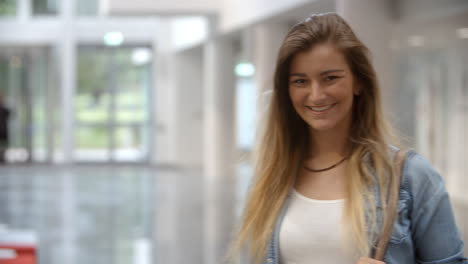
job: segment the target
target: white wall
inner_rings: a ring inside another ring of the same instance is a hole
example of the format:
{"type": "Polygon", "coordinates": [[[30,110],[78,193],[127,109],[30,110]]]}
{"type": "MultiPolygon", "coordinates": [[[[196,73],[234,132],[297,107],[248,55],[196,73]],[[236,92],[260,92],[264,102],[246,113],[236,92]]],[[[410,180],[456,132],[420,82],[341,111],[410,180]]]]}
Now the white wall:
{"type": "Polygon", "coordinates": [[[128,19],[112,17],[113,18],[103,18],[99,19],[93,18],[72,20],[70,24],[65,24],[61,18],[30,18],[26,21],[10,20],[0,22],[0,42],[3,45],[43,45],[59,43],[64,31],[68,32],[72,30],[80,43],[86,43],[101,44],[104,36],[106,32],[118,30],[123,33],[125,39],[125,43],[142,43],[149,44],[158,33],[159,27],[159,19],[153,18],[135,18],[130,21],[128,19]]]}
{"type": "Polygon", "coordinates": [[[218,32],[222,33],[226,33],[234,31],[246,26],[277,16],[281,16],[291,10],[298,9],[304,13],[299,16],[305,16],[309,13],[323,12],[323,4],[334,5],[335,0],[277,0],[273,1],[269,0],[173,0],[169,1],[135,0],[131,1],[125,0],[107,0],[105,7],[104,13],[115,15],[210,15],[214,15],[218,17],[218,32]],[[305,10],[301,7],[306,7],[305,10]]]}
{"type": "Polygon", "coordinates": [[[468,10],[468,1],[464,0],[413,0],[409,1],[408,0],[404,1],[398,1],[399,3],[396,11],[398,12],[397,18],[400,20],[416,20],[442,18],[446,17],[448,15],[458,15],[462,14],[468,10]]]}
{"type": "Polygon", "coordinates": [[[218,12],[220,1],[218,0],[173,0],[169,1],[167,0],[163,1],[147,0],[108,0],[107,3],[105,12],[111,14],[139,14],[137,15],[148,14],[170,15],[179,14],[212,14],[218,12]]]}
{"type": "Polygon", "coordinates": [[[298,0],[277,0],[273,1],[269,0],[224,0],[223,4],[220,11],[220,32],[228,32],[259,21],[275,15],[278,15],[285,11],[307,3],[314,2],[316,1],[298,0]]]}

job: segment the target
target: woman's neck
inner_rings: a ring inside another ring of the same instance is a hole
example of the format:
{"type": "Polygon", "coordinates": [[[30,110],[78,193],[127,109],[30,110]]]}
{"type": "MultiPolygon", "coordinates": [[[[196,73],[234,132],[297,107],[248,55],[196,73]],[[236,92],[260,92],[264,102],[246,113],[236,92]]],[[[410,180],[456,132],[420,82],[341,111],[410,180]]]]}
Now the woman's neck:
{"type": "Polygon", "coordinates": [[[343,157],[349,154],[349,130],[345,129],[337,129],[329,131],[314,131],[311,129],[310,133],[311,141],[311,145],[308,157],[313,159],[319,157],[323,160],[331,159],[333,160],[339,157],[343,157]]]}

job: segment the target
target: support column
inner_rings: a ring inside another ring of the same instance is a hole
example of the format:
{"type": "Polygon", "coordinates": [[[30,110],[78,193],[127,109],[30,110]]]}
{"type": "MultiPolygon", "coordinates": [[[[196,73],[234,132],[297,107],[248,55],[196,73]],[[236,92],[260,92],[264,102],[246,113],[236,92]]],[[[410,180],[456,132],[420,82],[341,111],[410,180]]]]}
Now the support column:
{"type": "Polygon", "coordinates": [[[31,19],[32,13],[32,0],[18,0],[17,3],[17,16],[19,21],[24,22],[25,22],[31,19]]]}
{"type": "Polygon", "coordinates": [[[384,0],[336,0],[336,6],[337,12],[351,25],[356,35],[371,49],[374,66],[377,72],[382,93],[382,97],[385,110],[389,111],[393,109],[395,105],[393,101],[395,73],[393,69],[395,64],[390,47],[391,36],[392,36],[393,21],[392,17],[394,9],[391,5],[390,1],[384,0]]]}
{"type": "Polygon", "coordinates": [[[287,23],[271,22],[266,22],[253,26],[254,36],[254,62],[256,70],[255,76],[256,82],[258,103],[257,106],[257,113],[262,114],[266,109],[266,104],[269,98],[268,91],[273,90],[273,78],[278,52],[281,44],[289,29],[287,23]]]}
{"type": "Polygon", "coordinates": [[[177,92],[177,108],[179,109],[177,117],[177,127],[176,131],[177,143],[176,147],[177,157],[177,162],[185,168],[194,169],[198,171],[202,168],[203,160],[203,144],[202,140],[203,136],[203,97],[204,93],[203,88],[203,48],[194,48],[194,49],[178,52],[174,58],[175,67],[180,77],[175,79],[175,89],[177,92]]]}
{"type": "Polygon", "coordinates": [[[234,169],[236,164],[234,159],[235,137],[235,111],[234,107],[235,97],[235,80],[233,71],[234,61],[233,45],[231,40],[218,37],[214,37],[204,45],[204,115],[205,119],[204,128],[204,200],[205,212],[204,231],[205,235],[204,242],[204,264],[216,264],[221,263],[231,238],[232,226],[234,219],[235,185],[234,169]]]}
{"type": "MultiPolygon", "coordinates": [[[[62,159],[58,162],[71,163],[74,145],[74,122],[75,118],[74,105],[74,98],[76,86],[76,45],[74,25],[75,0],[64,0],[62,3],[61,17],[63,22],[62,26],[62,38],[57,40],[57,44],[59,52],[59,71],[62,77],[59,86],[61,90],[62,102],[61,106],[62,110],[61,120],[62,124],[62,159]]],[[[73,176],[67,171],[62,181],[62,191],[63,219],[63,228],[68,231],[62,235],[63,242],[62,249],[64,263],[68,263],[75,264],[77,255],[76,248],[76,243],[77,235],[75,231],[76,219],[73,213],[75,204],[74,183],[73,176]]]]}
{"type": "Polygon", "coordinates": [[[55,155],[54,139],[57,133],[57,124],[55,123],[54,112],[59,107],[59,103],[57,101],[58,82],[55,82],[58,78],[54,62],[55,56],[54,58],[52,50],[48,49],[47,50],[46,54],[47,58],[47,75],[46,100],[46,104],[49,106],[46,111],[47,115],[46,120],[46,131],[50,131],[46,136],[46,148],[47,156],[46,160],[48,163],[52,163],[55,155]]]}
{"type": "Polygon", "coordinates": [[[155,133],[153,143],[153,163],[162,164],[173,164],[177,162],[176,151],[177,132],[176,121],[178,108],[177,107],[177,96],[174,81],[179,76],[174,76],[177,71],[174,66],[174,53],[171,46],[172,40],[170,18],[165,18],[160,20],[160,26],[158,29],[158,34],[155,38],[154,42],[155,50],[155,56],[153,56],[154,70],[154,84],[155,90],[153,100],[153,115],[155,116],[154,129],[155,133]]]}
{"type": "Polygon", "coordinates": [[[59,162],[66,163],[71,163],[73,160],[74,138],[74,122],[75,118],[74,107],[74,98],[76,86],[76,43],[73,25],[75,1],[73,0],[64,0],[62,4],[62,9],[61,14],[63,21],[63,30],[62,39],[58,40],[57,44],[59,47],[59,70],[62,71],[62,77],[60,81],[62,94],[62,113],[61,117],[62,125],[62,153],[59,162]]]}

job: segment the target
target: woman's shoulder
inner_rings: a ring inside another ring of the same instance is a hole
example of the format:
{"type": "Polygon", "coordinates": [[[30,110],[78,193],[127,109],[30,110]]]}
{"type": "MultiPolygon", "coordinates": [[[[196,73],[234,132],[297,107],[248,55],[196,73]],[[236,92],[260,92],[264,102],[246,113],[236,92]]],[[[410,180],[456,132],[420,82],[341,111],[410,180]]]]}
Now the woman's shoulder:
{"type": "Polygon", "coordinates": [[[444,180],[440,174],[428,159],[427,159],[413,150],[408,150],[403,166],[402,173],[402,188],[405,189],[411,193],[413,197],[421,197],[422,199],[431,195],[435,195],[442,192],[445,192],[445,184],[444,180]]]}
{"type": "Polygon", "coordinates": [[[434,181],[438,184],[443,180],[439,173],[430,161],[412,149],[404,149],[391,145],[390,144],[390,149],[395,156],[397,152],[402,151],[406,152],[405,160],[403,164],[403,176],[409,176],[408,180],[416,181],[427,180],[434,181]]]}
{"type": "MultiPolygon", "coordinates": [[[[393,145],[389,145],[389,150],[394,157],[400,151],[405,151],[406,155],[403,163],[401,185],[401,189],[407,193],[412,194],[417,196],[423,193],[429,194],[432,192],[438,192],[445,191],[445,183],[443,178],[430,161],[412,149],[404,149],[393,145]]],[[[364,162],[369,162],[369,152],[364,157],[364,162]]]]}

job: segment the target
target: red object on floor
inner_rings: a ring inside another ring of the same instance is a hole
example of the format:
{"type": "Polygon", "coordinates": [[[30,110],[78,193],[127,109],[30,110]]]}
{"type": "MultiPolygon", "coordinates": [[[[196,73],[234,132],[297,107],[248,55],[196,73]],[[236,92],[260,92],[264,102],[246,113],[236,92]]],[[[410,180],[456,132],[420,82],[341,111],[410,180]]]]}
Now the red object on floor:
{"type": "Polygon", "coordinates": [[[36,264],[36,250],[35,246],[27,245],[0,244],[0,250],[11,250],[15,251],[17,257],[13,258],[2,258],[0,255],[0,264],[36,264]]]}

